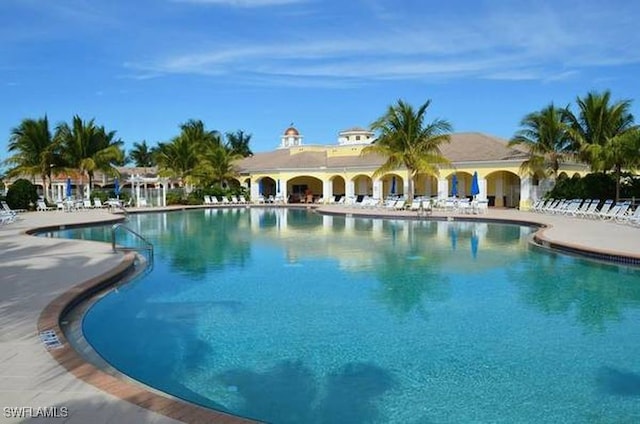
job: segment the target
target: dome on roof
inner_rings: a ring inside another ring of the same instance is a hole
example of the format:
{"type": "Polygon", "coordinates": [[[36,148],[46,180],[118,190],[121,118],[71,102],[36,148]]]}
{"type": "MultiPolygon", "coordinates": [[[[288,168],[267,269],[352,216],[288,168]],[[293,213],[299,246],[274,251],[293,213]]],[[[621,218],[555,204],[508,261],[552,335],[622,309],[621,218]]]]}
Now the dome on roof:
{"type": "Polygon", "coordinates": [[[284,135],[289,136],[298,136],[300,135],[298,130],[295,127],[291,126],[285,130],[284,135]]]}

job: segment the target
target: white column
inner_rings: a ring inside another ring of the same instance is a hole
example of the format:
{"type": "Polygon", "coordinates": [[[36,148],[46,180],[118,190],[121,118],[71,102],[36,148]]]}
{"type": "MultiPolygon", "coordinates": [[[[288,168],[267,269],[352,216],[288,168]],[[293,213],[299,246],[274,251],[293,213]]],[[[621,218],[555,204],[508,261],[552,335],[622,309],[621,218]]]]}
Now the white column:
{"type": "Polygon", "coordinates": [[[382,199],[383,197],[383,192],[382,194],[383,187],[383,183],[381,179],[377,179],[373,181],[373,198],[378,199],[382,199]]]}
{"type": "Polygon", "coordinates": [[[287,182],[287,180],[281,179],[280,182],[280,186],[282,197],[284,203],[287,203],[288,199],[287,182]]]}
{"type": "Polygon", "coordinates": [[[332,180],[328,179],[323,181],[323,194],[322,192],[323,203],[328,203],[333,196],[333,185],[332,180]]]}
{"type": "Polygon", "coordinates": [[[480,192],[479,193],[477,197],[478,200],[487,200],[487,182],[486,178],[479,178],[478,181],[478,187],[480,192]]]}
{"type": "Polygon", "coordinates": [[[167,188],[167,183],[166,181],[162,183],[162,206],[165,207],[167,206],[166,196],[167,188]]]}
{"type": "Polygon", "coordinates": [[[431,178],[433,177],[427,176],[423,180],[425,188],[425,193],[423,194],[427,197],[431,197],[432,193],[431,192],[431,178]]]}
{"type": "Polygon", "coordinates": [[[532,183],[531,185],[532,180],[530,176],[526,176],[521,178],[520,183],[520,199],[519,206],[520,210],[529,210],[531,206],[532,190],[532,183]]]}
{"type": "Polygon", "coordinates": [[[140,184],[137,180],[135,183],[136,202],[136,207],[140,207],[140,184]]]}
{"type": "MultiPolygon", "coordinates": [[[[408,174],[403,180],[403,194],[405,198],[409,195],[409,183],[410,177],[408,174]]],[[[411,200],[410,198],[409,200],[411,200]]]]}
{"type": "Polygon", "coordinates": [[[353,180],[349,180],[345,182],[345,195],[348,199],[355,196],[355,184],[353,180]]]}
{"type": "Polygon", "coordinates": [[[440,199],[444,199],[449,197],[449,184],[447,179],[445,178],[438,178],[438,198],[440,199]]]}
{"type": "Polygon", "coordinates": [[[251,202],[253,203],[257,203],[260,194],[259,191],[260,185],[258,181],[254,181],[252,180],[250,187],[250,192],[251,202]]]}

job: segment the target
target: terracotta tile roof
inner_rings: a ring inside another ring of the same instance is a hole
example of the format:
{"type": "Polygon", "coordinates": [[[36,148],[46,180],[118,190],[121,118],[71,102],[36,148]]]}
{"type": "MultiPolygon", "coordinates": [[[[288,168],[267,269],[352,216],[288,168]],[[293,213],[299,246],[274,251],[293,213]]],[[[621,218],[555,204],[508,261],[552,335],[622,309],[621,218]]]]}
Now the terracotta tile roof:
{"type": "MultiPolygon", "coordinates": [[[[383,163],[383,158],[377,155],[357,156],[337,156],[327,157],[326,152],[311,151],[291,154],[289,149],[279,149],[274,151],[258,153],[251,157],[245,158],[237,164],[242,173],[286,169],[341,168],[376,167],[383,163]]],[[[528,156],[524,150],[514,147],[509,147],[507,140],[479,133],[457,133],[451,135],[451,142],[441,146],[442,154],[454,163],[459,162],[519,160],[523,160],[528,156]]],[[[322,146],[328,150],[335,145],[322,146]]]]}

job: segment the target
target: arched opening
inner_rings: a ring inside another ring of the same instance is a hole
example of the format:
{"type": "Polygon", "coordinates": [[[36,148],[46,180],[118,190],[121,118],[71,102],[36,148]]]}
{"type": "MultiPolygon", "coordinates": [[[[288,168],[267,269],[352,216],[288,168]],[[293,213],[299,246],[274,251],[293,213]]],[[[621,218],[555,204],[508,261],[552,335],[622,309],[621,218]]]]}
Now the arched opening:
{"type": "Polygon", "coordinates": [[[390,173],[383,176],[381,180],[382,180],[382,193],[384,198],[391,196],[399,196],[404,195],[404,180],[400,175],[390,173]]]}
{"type": "Polygon", "coordinates": [[[500,170],[492,173],[486,176],[487,184],[487,197],[489,206],[513,208],[518,207],[520,202],[520,193],[521,181],[519,176],[513,172],[500,170]]]}
{"type": "Polygon", "coordinates": [[[415,196],[419,197],[421,196],[425,197],[429,197],[437,195],[438,188],[437,177],[426,175],[428,176],[419,176],[416,178],[414,192],[415,196]]]}
{"type": "Polygon", "coordinates": [[[287,203],[313,203],[315,200],[323,195],[323,187],[322,180],[311,176],[299,176],[294,178],[293,178],[287,182],[287,192],[289,196],[287,203]]]}
{"type": "Polygon", "coordinates": [[[472,199],[471,190],[472,181],[473,175],[468,172],[458,171],[453,173],[452,173],[447,176],[449,190],[448,194],[453,197],[462,198],[467,198],[472,199]],[[457,181],[455,189],[455,196],[454,193],[454,174],[457,181]]]}
{"type": "Polygon", "coordinates": [[[334,176],[331,178],[332,192],[333,199],[329,199],[329,201],[338,201],[340,198],[345,196],[346,192],[346,184],[345,179],[341,176],[334,176]]]}
{"type": "Polygon", "coordinates": [[[364,196],[373,196],[373,182],[370,176],[364,175],[358,175],[353,178],[354,188],[354,194],[356,197],[356,202],[361,202],[364,196]]]}
{"type": "Polygon", "coordinates": [[[258,194],[266,198],[270,196],[274,196],[275,198],[276,192],[276,182],[273,178],[269,177],[264,177],[257,180],[258,188],[258,194]]]}

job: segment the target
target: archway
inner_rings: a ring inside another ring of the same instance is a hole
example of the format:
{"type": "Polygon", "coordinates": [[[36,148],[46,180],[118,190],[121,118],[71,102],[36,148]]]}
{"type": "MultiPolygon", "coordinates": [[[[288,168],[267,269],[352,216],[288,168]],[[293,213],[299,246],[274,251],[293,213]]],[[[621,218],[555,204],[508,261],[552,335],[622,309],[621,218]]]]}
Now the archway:
{"type": "Polygon", "coordinates": [[[356,201],[360,202],[364,196],[373,196],[373,183],[372,178],[366,175],[361,174],[356,176],[352,179],[354,185],[354,194],[356,197],[356,201]]]}
{"type": "Polygon", "coordinates": [[[509,171],[501,170],[488,174],[486,178],[487,182],[487,197],[489,206],[513,208],[518,207],[520,202],[520,193],[521,181],[518,175],[509,171]]]}
{"type": "Polygon", "coordinates": [[[333,199],[329,199],[329,201],[336,201],[345,196],[346,192],[346,184],[345,179],[341,176],[337,175],[330,178],[331,182],[333,199]]]}
{"type": "Polygon", "coordinates": [[[287,193],[289,194],[288,203],[311,203],[323,195],[323,181],[315,177],[303,175],[288,180],[287,185],[287,193]]]}
{"type": "Polygon", "coordinates": [[[264,177],[257,180],[258,188],[258,195],[261,195],[267,199],[270,195],[275,197],[276,193],[276,182],[273,178],[269,177],[264,177]]]}
{"type": "Polygon", "coordinates": [[[453,179],[454,174],[457,180],[457,192],[456,197],[461,198],[471,198],[471,187],[473,175],[471,173],[462,171],[457,171],[452,173],[447,176],[449,190],[448,194],[452,195],[453,179]]]}
{"type": "Polygon", "coordinates": [[[392,173],[384,175],[381,180],[382,182],[382,193],[384,198],[391,196],[399,196],[404,195],[404,179],[400,175],[392,173]]]}

